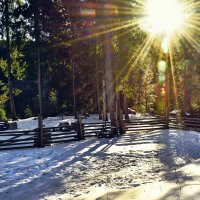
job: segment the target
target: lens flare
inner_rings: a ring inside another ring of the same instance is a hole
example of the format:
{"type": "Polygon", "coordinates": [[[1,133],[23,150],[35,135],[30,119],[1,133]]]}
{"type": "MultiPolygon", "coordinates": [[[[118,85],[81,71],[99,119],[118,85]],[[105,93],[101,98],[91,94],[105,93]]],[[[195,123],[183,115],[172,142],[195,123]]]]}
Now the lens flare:
{"type": "Polygon", "coordinates": [[[167,66],[166,62],[162,60],[158,62],[158,68],[159,72],[165,73],[167,66]]]}
{"type": "Polygon", "coordinates": [[[164,37],[163,41],[161,45],[162,48],[165,54],[168,53],[168,41],[167,37],[164,37]]]}
{"type": "Polygon", "coordinates": [[[84,7],[80,9],[80,12],[81,16],[92,17],[92,16],[96,16],[96,10],[91,8],[84,8],[84,7]]]}

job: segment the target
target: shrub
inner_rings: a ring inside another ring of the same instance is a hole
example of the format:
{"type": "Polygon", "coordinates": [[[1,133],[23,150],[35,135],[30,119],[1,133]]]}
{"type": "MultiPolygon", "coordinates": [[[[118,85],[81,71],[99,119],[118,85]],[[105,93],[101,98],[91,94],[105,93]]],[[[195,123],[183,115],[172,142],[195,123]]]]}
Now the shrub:
{"type": "Polygon", "coordinates": [[[4,109],[0,108],[0,121],[6,121],[7,119],[6,115],[6,111],[4,109]]]}
{"type": "Polygon", "coordinates": [[[29,105],[26,105],[26,107],[24,111],[24,114],[25,118],[28,118],[33,116],[33,113],[29,105]]]}

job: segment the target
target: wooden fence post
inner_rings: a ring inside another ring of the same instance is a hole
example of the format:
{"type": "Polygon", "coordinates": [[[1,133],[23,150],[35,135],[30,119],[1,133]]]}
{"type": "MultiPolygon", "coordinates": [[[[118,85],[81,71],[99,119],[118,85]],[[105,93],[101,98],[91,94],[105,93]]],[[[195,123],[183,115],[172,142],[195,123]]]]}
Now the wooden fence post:
{"type": "Polygon", "coordinates": [[[84,134],[84,125],[82,123],[81,117],[78,113],[77,115],[77,135],[79,140],[81,140],[85,139],[84,134]]]}
{"type": "Polygon", "coordinates": [[[123,121],[119,120],[118,123],[118,130],[120,135],[126,134],[125,133],[125,126],[123,121]]]}
{"type": "MultiPolygon", "coordinates": [[[[43,128],[43,147],[46,146],[51,146],[52,140],[52,136],[51,138],[52,133],[51,135],[51,130],[44,130],[43,128]]],[[[57,130],[52,130],[55,131],[57,130]]]]}
{"type": "Polygon", "coordinates": [[[123,121],[123,110],[120,110],[120,117],[118,121],[118,130],[120,135],[126,134],[125,133],[125,125],[123,121]]]}
{"type": "Polygon", "coordinates": [[[42,115],[39,115],[38,120],[38,148],[40,148],[44,147],[43,140],[43,122],[42,115]]]}

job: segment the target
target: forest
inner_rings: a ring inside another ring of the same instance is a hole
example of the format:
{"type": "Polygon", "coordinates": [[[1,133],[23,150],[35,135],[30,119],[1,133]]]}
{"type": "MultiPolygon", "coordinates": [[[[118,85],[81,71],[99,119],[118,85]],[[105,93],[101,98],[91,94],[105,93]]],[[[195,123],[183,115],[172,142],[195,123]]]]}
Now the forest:
{"type": "Polygon", "coordinates": [[[110,115],[124,111],[127,115],[129,107],[137,112],[148,113],[155,115],[164,115],[165,111],[167,89],[168,94],[169,112],[173,110],[180,110],[182,115],[200,116],[200,59],[199,54],[200,50],[199,37],[199,7],[195,5],[195,0],[187,8],[190,13],[185,22],[184,30],[177,32],[170,42],[169,52],[165,52],[164,48],[165,42],[165,37],[162,33],[159,37],[148,33],[143,23],[146,14],[142,11],[143,3],[138,0],[129,0],[125,1],[117,0],[110,1],[102,0],[91,1],[83,0],[0,0],[0,7],[0,120],[5,121],[11,119],[28,118],[42,113],[43,116],[72,115],[78,113],[98,113],[101,117],[106,118],[105,114],[109,111],[110,115]],[[166,72],[164,68],[168,68],[168,90],[166,86],[166,72]]]}
{"type": "Polygon", "coordinates": [[[200,0],[0,0],[0,161],[0,200],[52,200],[56,199],[91,200],[124,200],[135,199],[139,200],[200,199],[200,58],[200,0]]]}

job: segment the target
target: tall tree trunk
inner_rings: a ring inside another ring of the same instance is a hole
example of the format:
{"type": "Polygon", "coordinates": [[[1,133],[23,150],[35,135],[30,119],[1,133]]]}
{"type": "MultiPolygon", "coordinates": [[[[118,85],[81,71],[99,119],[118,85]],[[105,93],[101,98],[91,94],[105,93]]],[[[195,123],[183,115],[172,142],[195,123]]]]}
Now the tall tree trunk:
{"type": "Polygon", "coordinates": [[[116,116],[117,126],[120,134],[123,134],[124,133],[123,120],[123,112],[122,107],[121,96],[122,92],[118,90],[117,89],[119,85],[120,81],[120,76],[119,78],[118,74],[120,70],[119,65],[120,61],[119,59],[121,58],[117,57],[115,59],[115,69],[116,67],[115,76],[115,82],[116,86],[115,84],[116,100],[116,116]]]}
{"type": "Polygon", "coordinates": [[[97,101],[97,105],[99,117],[99,119],[102,119],[101,111],[100,98],[99,84],[99,82],[97,78],[96,80],[96,91],[97,101]]]}
{"type": "MultiPolygon", "coordinates": [[[[99,119],[102,119],[101,111],[100,96],[99,81],[99,71],[97,61],[97,59],[95,59],[95,74],[96,78],[95,81],[96,79],[95,85],[96,83],[96,92],[97,102],[97,106],[99,117],[99,119]]],[[[96,57],[97,55],[97,36],[96,38],[96,57]]]]}
{"type": "Polygon", "coordinates": [[[37,48],[37,66],[38,76],[37,74],[38,78],[38,88],[39,104],[39,111],[38,126],[40,130],[39,143],[39,147],[43,147],[43,112],[42,97],[42,81],[41,72],[40,57],[40,50],[38,46],[37,48]]]}
{"type": "Polygon", "coordinates": [[[121,107],[120,100],[120,92],[118,92],[120,91],[116,92],[116,100],[115,104],[116,108],[116,120],[119,121],[120,119],[120,111],[121,107]]]}
{"type": "MultiPolygon", "coordinates": [[[[122,109],[121,96],[121,91],[116,91],[116,120],[119,121],[123,121],[123,113],[122,109]]],[[[116,77],[116,88],[117,88],[119,84],[119,79],[117,75],[116,77]]]]}
{"type": "Polygon", "coordinates": [[[183,108],[185,114],[188,113],[192,113],[191,95],[192,87],[192,66],[190,63],[185,67],[183,77],[183,91],[184,97],[183,106],[184,110],[183,108]]]}
{"type": "MultiPolygon", "coordinates": [[[[96,86],[97,108],[99,116],[99,119],[105,119],[105,115],[104,111],[102,112],[101,108],[102,109],[103,109],[101,105],[101,101],[100,88],[102,89],[104,89],[100,87],[101,83],[100,84],[100,79],[99,75],[100,75],[98,64],[98,59],[97,61],[98,55],[97,57],[98,53],[98,36],[96,36],[95,41],[95,57],[96,55],[95,60],[95,66],[96,84],[95,82],[96,86]],[[102,115],[103,114],[103,117],[102,115]]],[[[98,18],[99,12],[97,8],[96,20],[95,18],[96,22],[96,26],[98,27],[99,26],[99,22],[98,18]]],[[[98,0],[95,0],[96,4],[98,3],[98,0]]],[[[104,108],[104,105],[103,106],[104,108]]]]}
{"type": "Polygon", "coordinates": [[[39,8],[38,1],[33,1],[34,11],[34,32],[36,48],[37,66],[37,70],[38,74],[37,76],[38,82],[38,86],[39,104],[39,114],[38,118],[39,136],[39,140],[38,147],[42,147],[44,146],[43,141],[43,112],[42,95],[42,83],[41,66],[40,49],[40,33],[39,16],[40,16],[39,12],[39,8]]]}
{"type": "Polygon", "coordinates": [[[142,94],[141,95],[142,91],[142,71],[143,70],[139,69],[139,73],[138,88],[138,107],[141,113],[142,109],[141,108],[142,101],[141,103],[142,96],[141,98],[142,94]]]}
{"type": "Polygon", "coordinates": [[[114,86],[113,79],[112,62],[113,55],[112,52],[111,35],[111,33],[107,32],[109,33],[105,33],[104,39],[105,39],[104,43],[105,53],[105,69],[106,87],[106,91],[108,103],[108,105],[110,116],[111,124],[116,125],[115,108],[115,97],[114,86]]]}
{"type": "Polygon", "coordinates": [[[191,63],[189,63],[189,64],[188,68],[189,66],[188,73],[188,112],[191,113],[192,113],[192,73],[193,75],[192,70],[193,67],[191,63]]]}
{"type": "Polygon", "coordinates": [[[191,62],[191,58],[186,45],[185,43],[183,44],[182,44],[184,52],[184,55],[187,61],[188,61],[187,64],[184,69],[183,76],[183,91],[184,95],[183,104],[183,109],[185,114],[188,113],[192,113],[192,104],[191,100],[192,84],[192,69],[193,67],[191,62]]]}
{"type": "Polygon", "coordinates": [[[144,93],[145,97],[145,109],[146,111],[144,112],[149,113],[148,104],[147,90],[147,85],[145,85],[145,89],[144,93]]]}
{"type": "Polygon", "coordinates": [[[122,108],[121,95],[122,94],[121,91],[117,91],[119,92],[116,92],[116,114],[117,126],[120,133],[120,134],[124,134],[123,118],[123,112],[122,108]]]}
{"type": "Polygon", "coordinates": [[[169,128],[169,73],[171,66],[170,56],[168,52],[166,56],[167,62],[167,66],[165,74],[165,118],[166,128],[169,128]]]}
{"type": "Polygon", "coordinates": [[[74,56],[72,59],[72,71],[73,75],[72,73],[73,85],[73,106],[74,118],[77,119],[76,103],[76,98],[75,83],[75,69],[74,56]]]}
{"type": "Polygon", "coordinates": [[[102,85],[102,89],[103,95],[102,93],[103,101],[103,121],[107,121],[107,110],[106,95],[106,87],[105,78],[103,78],[102,85]]]}
{"type": "Polygon", "coordinates": [[[5,9],[6,25],[6,37],[7,59],[7,63],[8,79],[9,96],[10,103],[11,115],[11,116],[13,120],[17,120],[17,117],[14,103],[13,92],[12,82],[11,71],[11,60],[10,53],[11,55],[10,48],[10,26],[9,28],[10,24],[9,9],[9,4],[8,0],[6,0],[5,3],[5,9]]]}
{"type": "Polygon", "coordinates": [[[127,98],[126,94],[123,94],[124,100],[123,98],[124,102],[124,108],[125,120],[129,120],[128,106],[127,98]]]}
{"type": "Polygon", "coordinates": [[[187,74],[186,76],[187,72],[185,71],[187,71],[185,67],[183,75],[183,96],[184,94],[183,99],[183,107],[184,113],[188,112],[188,99],[187,84],[187,74]]]}

